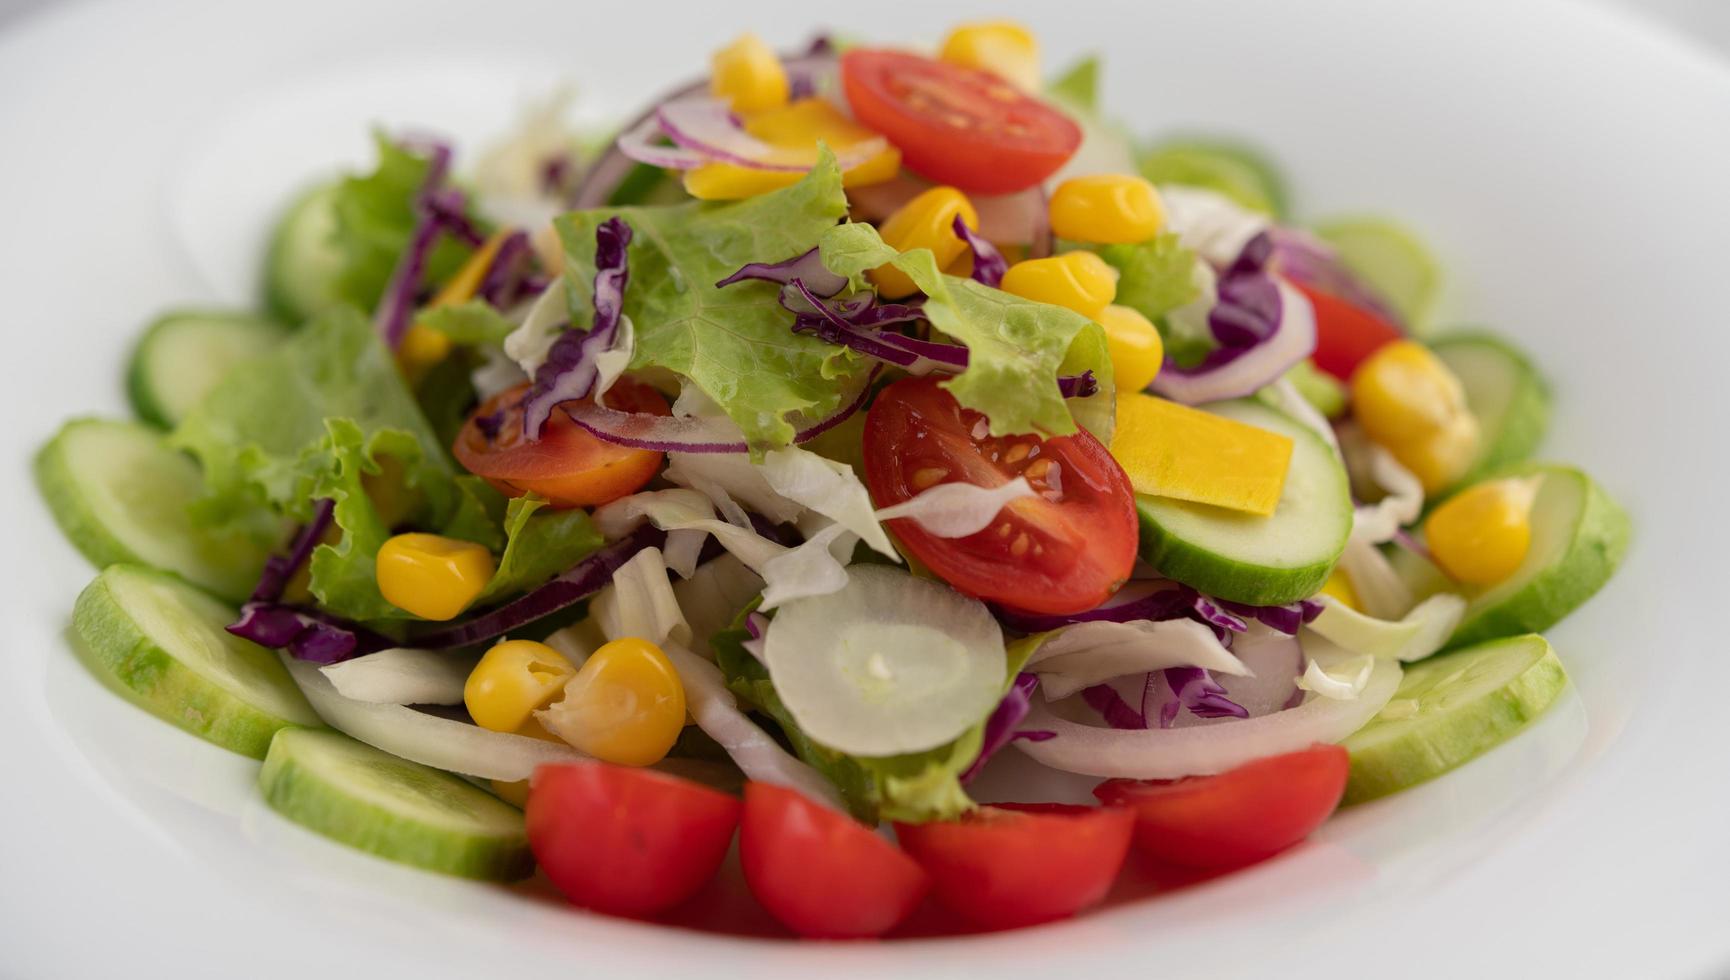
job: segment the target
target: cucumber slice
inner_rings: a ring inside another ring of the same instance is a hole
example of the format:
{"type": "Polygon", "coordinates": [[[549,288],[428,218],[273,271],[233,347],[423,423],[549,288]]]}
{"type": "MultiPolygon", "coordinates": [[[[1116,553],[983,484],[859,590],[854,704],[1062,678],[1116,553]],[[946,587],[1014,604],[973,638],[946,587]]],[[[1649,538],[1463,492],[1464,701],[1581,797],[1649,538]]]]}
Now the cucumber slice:
{"type": "Polygon", "coordinates": [[[1219,598],[1257,605],[1280,605],[1311,596],[1322,586],[1344,548],[1352,526],[1353,512],[1347,475],[1329,446],[1311,429],[1286,415],[1257,402],[1245,400],[1208,405],[1207,411],[1291,437],[1295,444],[1281,498],[1273,516],[1262,517],[1176,500],[1138,495],[1142,557],[1168,577],[1219,598]]]}
{"type": "Polygon", "coordinates": [[[69,422],[35,457],[35,475],[41,492],[55,518],[73,545],[98,568],[118,563],[143,564],[170,571],[222,597],[239,602],[249,594],[268,555],[268,549],[245,535],[217,532],[193,525],[188,508],[202,493],[201,471],[191,458],[165,446],[163,434],[137,423],[85,419],[69,422]]]}
{"type": "Polygon", "coordinates": [[[1543,481],[1532,511],[1532,536],[1527,556],[1515,574],[1499,584],[1467,597],[1472,601],[1448,645],[1455,647],[1523,633],[1547,630],[1596,593],[1610,579],[1626,550],[1632,530],[1627,515],[1594,481],[1575,468],[1553,464],[1530,464],[1499,472],[1498,476],[1543,476],[1543,481]]]}
{"type": "Polygon", "coordinates": [[[1547,384],[1521,351],[1499,338],[1482,331],[1448,335],[1431,343],[1434,353],[1457,375],[1464,387],[1469,407],[1480,423],[1481,440],[1480,453],[1460,485],[1469,484],[1491,470],[1528,459],[1536,451],[1548,428],[1551,400],[1547,384]]]}
{"type": "Polygon", "coordinates": [[[135,704],[182,729],[229,750],[262,760],[277,730],[296,725],[322,724],[273,653],[224,631],[235,619],[235,611],[165,572],[133,565],[115,565],[102,572],[77,599],[73,619],[79,654],[99,677],[135,704]]]}
{"type": "Polygon", "coordinates": [[[1343,265],[1377,294],[1388,302],[1414,332],[1421,334],[1434,305],[1440,283],[1439,265],[1419,238],[1406,227],[1390,220],[1374,217],[1353,217],[1324,222],[1314,228],[1315,233],[1335,249],[1343,265]]]}
{"type": "Polygon", "coordinates": [[[1394,697],[1370,723],[1341,743],[1350,752],[1350,774],[1343,802],[1348,805],[1382,797],[1436,777],[1484,753],[1514,735],[1550,706],[1567,684],[1567,675],[1549,643],[1542,637],[1532,634],[1493,641],[1409,666],[1394,697]]]}
{"type": "Polygon", "coordinates": [[[337,280],[344,264],[344,256],[335,239],[338,229],[335,202],[340,183],[335,181],[309,189],[292,203],[272,234],[267,255],[264,279],[266,307],[273,316],[288,324],[299,325],[315,314],[337,302],[337,280]]]}
{"type": "Polygon", "coordinates": [[[145,421],[167,428],[177,425],[234,364],[266,353],[285,337],[286,331],[275,322],[244,312],[210,311],[184,311],[167,314],[148,327],[135,349],[128,372],[128,393],[135,411],[145,421]]]}
{"type": "Polygon", "coordinates": [[[1157,184],[1174,184],[1204,188],[1224,195],[1244,207],[1276,217],[1283,217],[1287,209],[1287,195],[1283,179],[1269,161],[1257,151],[1241,143],[1218,139],[1184,137],[1162,140],[1148,147],[1137,162],[1144,177],[1157,184]]]}
{"type": "Polygon", "coordinates": [[[259,785],[268,804],[287,818],[329,838],[389,860],[455,876],[511,882],[528,876],[534,870],[522,813],[491,794],[451,774],[403,760],[333,731],[286,728],[274,737],[259,775],[259,785]]]}

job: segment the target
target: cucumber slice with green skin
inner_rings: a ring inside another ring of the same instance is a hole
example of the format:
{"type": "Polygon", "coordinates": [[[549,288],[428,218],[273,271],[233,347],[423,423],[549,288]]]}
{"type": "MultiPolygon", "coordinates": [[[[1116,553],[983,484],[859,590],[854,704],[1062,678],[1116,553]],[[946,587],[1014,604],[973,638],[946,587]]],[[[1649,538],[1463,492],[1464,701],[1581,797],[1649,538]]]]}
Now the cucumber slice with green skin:
{"type": "Polygon", "coordinates": [[[1493,641],[1433,658],[1407,667],[1397,693],[1377,717],[1342,743],[1350,754],[1350,774],[1343,801],[1347,805],[1376,799],[1432,779],[1479,756],[1511,737],[1544,712],[1567,685],[1567,674],[1549,643],[1541,636],[1530,634],[1493,641]]]}
{"type": "Polygon", "coordinates": [[[73,619],[79,655],[98,676],[128,699],[153,714],[216,745],[253,758],[263,759],[274,735],[286,727],[322,724],[273,653],[224,631],[237,618],[234,610],[166,572],[133,565],[115,565],[102,572],[77,599],[73,619]]]}
{"type": "Polygon", "coordinates": [[[143,564],[170,571],[216,594],[238,602],[250,594],[269,550],[245,535],[216,532],[193,525],[188,509],[204,490],[199,468],[191,458],[164,445],[164,434],[138,423],[86,419],[69,422],[35,457],[36,483],[55,518],[72,544],[98,568],[119,563],[143,564]]]}
{"type": "Polygon", "coordinates": [[[1464,387],[1468,406],[1479,422],[1481,437],[1479,455],[1461,485],[1470,484],[1486,472],[1528,459],[1536,451],[1546,433],[1550,419],[1551,395],[1547,384],[1523,352],[1494,335],[1482,331],[1447,335],[1430,343],[1435,354],[1454,372],[1464,387]]]}
{"type": "Polygon", "coordinates": [[[1593,480],[1575,468],[1553,464],[1528,464],[1497,472],[1495,476],[1540,476],[1544,479],[1532,509],[1532,535],[1526,558],[1512,576],[1489,589],[1467,594],[1471,604],[1448,646],[1457,647],[1512,635],[1547,630],[1593,596],[1611,577],[1626,551],[1632,533],[1628,515],[1593,480]]]}
{"type": "Polygon", "coordinates": [[[1167,183],[1204,188],[1221,193],[1242,206],[1277,218],[1286,215],[1287,195],[1283,179],[1267,159],[1249,146],[1227,140],[1200,138],[1173,138],[1155,142],[1141,154],[1138,164],[1143,176],[1157,184],[1167,183]]]}
{"type": "Polygon", "coordinates": [[[337,302],[337,281],[344,263],[344,255],[336,243],[337,219],[334,205],[339,181],[311,188],[294,201],[279,222],[271,237],[265,268],[265,302],[270,313],[285,323],[298,326],[313,315],[337,302]]]}
{"type": "Polygon", "coordinates": [[[148,327],[135,349],[128,371],[128,393],[136,414],[145,421],[168,429],[178,424],[233,365],[268,352],[288,334],[279,324],[249,313],[222,311],[184,311],[167,314],[148,327]]]}
{"type": "Polygon", "coordinates": [[[431,871],[473,879],[511,881],[527,877],[534,869],[522,812],[454,775],[401,759],[331,730],[285,729],[274,736],[259,776],[259,787],[270,806],[289,819],[331,839],[384,858],[431,871]]]}
{"type": "Polygon", "coordinates": [[[1421,335],[1441,286],[1439,265],[1417,235],[1404,226],[1384,218],[1372,217],[1339,218],[1314,227],[1315,233],[1335,249],[1343,265],[1392,306],[1412,331],[1421,335]]]}
{"type": "Polygon", "coordinates": [[[1282,413],[1254,401],[1242,400],[1207,406],[1207,411],[1291,437],[1294,447],[1281,498],[1273,516],[1264,517],[1164,498],[1137,496],[1143,558],[1167,577],[1219,598],[1257,605],[1280,605],[1311,596],[1322,586],[1344,548],[1352,526],[1353,512],[1347,475],[1329,446],[1312,430],[1282,413]]]}

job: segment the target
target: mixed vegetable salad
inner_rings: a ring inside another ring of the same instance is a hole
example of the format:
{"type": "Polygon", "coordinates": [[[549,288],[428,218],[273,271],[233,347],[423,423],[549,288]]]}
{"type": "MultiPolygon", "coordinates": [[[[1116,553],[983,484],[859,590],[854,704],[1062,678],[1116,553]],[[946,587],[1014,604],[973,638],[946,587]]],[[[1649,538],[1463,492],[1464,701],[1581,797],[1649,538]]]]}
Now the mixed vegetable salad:
{"type": "Polygon", "coordinates": [[[1013,22],[957,26],[934,53],[824,40],[786,57],[749,34],[714,53],[708,77],[679,88],[598,144],[542,111],[465,173],[445,142],[381,133],[374,169],[318,185],[295,200],[271,238],[262,311],[177,311],[149,327],[130,362],[135,421],[74,420],[40,451],[38,481],[61,527],[102,572],[76,601],[74,630],[90,667],[143,708],[220,746],[262,759],[262,793],[288,819],[383,857],[450,874],[511,881],[539,869],[575,903],[607,913],[655,917],[693,899],[737,842],[748,890],[776,920],[803,937],[890,934],[928,897],[981,927],[1008,928],[1072,915],[1102,900],[1134,846],[1154,861],[1213,870],[1257,862],[1300,841],[1335,810],[1422,783],[1487,751],[1547,708],[1567,677],[1540,635],[1604,585],[1627,546],[1628,520],[1592,479],[1571,466],[1530,460],[1545,432],[1550,390],[1524,354],[1493,333],[1434,329],[1435,265],[1411,234],[1381,219],[1294,222],[1280,178],[1257,153],[1217,139],[1133,140],[1099,107],[1093,59],[1044,84],[1034,36],[1013,22]],[[1007,751],[1095,786],[1096,806],[1038,799],[979,806],[968,786],[1007,751]]]}

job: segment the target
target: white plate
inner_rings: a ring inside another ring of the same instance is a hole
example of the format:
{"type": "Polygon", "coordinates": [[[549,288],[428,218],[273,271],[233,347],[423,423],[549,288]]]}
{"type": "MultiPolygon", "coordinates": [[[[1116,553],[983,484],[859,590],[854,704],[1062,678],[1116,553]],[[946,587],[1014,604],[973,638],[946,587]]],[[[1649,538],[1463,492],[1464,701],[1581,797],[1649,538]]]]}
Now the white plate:
{"type": "MultiPolygon", "coordinates": [[[[1730,659],[1723,650],[1726,455],[1726,237],[1730,219],[1730,74],[1690,48],[1609,11],[1563,3],[1171,0],[1134,6],[999,4],[1037,24],[1055,63],[1091,47],[1107,53],[1107,101],[1141,132],[1168,125],[1239,131],[1266,145],[1288,169],[1303,213],[1386,210],[1422,229],[1447,262],[1451,314],[1500,326],[1535,350],[1559,391],[1550,455],[1586,465],[1632,508],[1639,530],[1624,571],[1596,601],[1553,632],[1577,692],[1531,732],[1457,773],[1402,796],[1343,814],[1306,847],[1251,871],[1050,928],[992,938],[836,947],[726,939],[593,918],[546,900],[401,869],[328,844],[274,817],[252,792],[253,765],[170,729],[108,694],[70,658],[61,631],[90,569],[62,541],[28,482],[26,458],[68,414],[123,412],[119,378],[128,339],[158,307],[250,296],[262,223],[285,185],[364,154],[367,123],[424,124],[472,141],[505,126],[520,98],[565,75],[581,86],[592,114],[623,110],[699,66],[710,47],[746,24],[791,45],[811,27],[811,3],[739,3],[674,12],[664,4],[305,0],[265,5],[189,1],[68,7],[0,38],[0,330],[4,340],[4,606],[0,701],[0,974],[21,976],[588,975],[1075,975],[1691,976],[1730,966],[1730,783],[1725,777],[1730,659]]],[[[876,0],[833,25],[866,33],[944,28],[927,3],[876,0]]]]}

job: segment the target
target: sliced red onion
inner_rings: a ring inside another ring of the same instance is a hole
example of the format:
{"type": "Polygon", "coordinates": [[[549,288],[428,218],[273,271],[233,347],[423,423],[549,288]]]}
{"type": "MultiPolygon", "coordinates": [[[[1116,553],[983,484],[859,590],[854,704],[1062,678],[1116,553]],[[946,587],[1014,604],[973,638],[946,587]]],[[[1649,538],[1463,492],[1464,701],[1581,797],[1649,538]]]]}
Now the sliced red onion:
{"type": "Polygon", "coordinates": [[[611,581],[614,573],[644,548],[663,546],[666,534],[645,523],[621,539],[607,545],[546,584],[503,606],[461,623],[433,629],[412,637],[401,645],[424,649],[443,649],[466,646],[493,639],[566,608],[594,594],[611,581]]]}
{"type": "Polygon", "coordinates": [[[962,215],[957,213],[952,221],[953,233],[973,251],[972,279],[988,287],[997,288],[1008,268],[1007,262],[998,250],[968,227],[962,215]]]}
{"type": "Polygon", "coordinates": [[[962,784],[968,783],[981,772],[991,757],[1018,737],[1038,739],[1042,733],[1020,733],[1015,730],[1029,712],[1033,693],[1038,684],[1038,677],[1030,672],[1017,675],[1002,700],[986,721],[980,754],[958,778],[962,784]]]}
{"type": "Polygon", "coordinates": [[[1314,312],[1306,298],[1294,288],[1275,279],[1282,304],[1279,323],[1270,336],[1250,347],[1216,349],[1198,366],[1184,369],[1169,359],[1150,387],[1153,392],[1181,403],[1193,405],[1247,396],[1276,381],[1289,369],[1314,351],[1316,340],[1314,312]]]}
{"type": "Polygon", "coordinates": [[[849,284],[847,278],[831,272],[823,264],[818,247],[787,260],[773,263],[756,262],[747,264],[731,275],[715,284],[716,288],[723,288],[742,281],[755,280],[787,285],[797,280],[811,293],[826,299],[836,296],[849,284]]]}
{"type": "Polygon", "coordinates": [[[632,228],[616,215],[599,224],[596,231],[595,273],[593,287],[594,320],[591,329],[585,333],[568,330],[556,339],[542,364],[535,371],[533,383],[521,402],[525,437],[530,441],[538,439],[542,428],[556,406],[592,395],[601,376],[600,355],[612,347],[618,337],[625,289],[629,280],[628,246],[632,238],[632,228]]]}
{"type": "Polygon", "coordinates": [[[620,134],[615,144],[619,152],[637,162],[664,169],[683,170],[693,169],[712,162],[710,157],[700,152],[676,145],[667,145],[659,141],[668,138],[660,123],[658,115],[651,115],[636,126],[620,134]]]}
{"type": "MultiPolygon", "coordinates": [[[[623,412],[586,402],[562,404],[561,409],[580,426],[602,440],[619,445],[662,452],[720,453],[745,453],[750,449],[737,426],[724,416],[662,416],[623,412]]],[[[881,369],[859,376],[844,394],[841,407],[826,417],[810,421],[800,413],[792,414],[787,421],[795,428],[794,444],[805,443],[844,421],[861,407],[870,394],[870,385],[881,369]]]]}
{"type": "Polygon", "coordinates": [[[1274,247],[1275,262],[1280,273],[1293,282],[1336,296],[1373,313],[1391,325],[1404,328],[1403,320],[1387,301],[1346,268],[1332,247],[1318,238],[1302,230],[1275,225],[1268,232],[1274,247]]]}
{"type": "MultiPolygon", "coordinates": [[[[808,151],[775,146],[750,135],[726,102],[704,95],[690,95],[663,103],[654,112],[662,131],[677,145],[705,156],[710,160],[762,171],[802,173],[811,169],[808,151]]],[[[887,148],[888,142],[881,137],[874,137],[837,151],[837,165],[844,171],[867,161],[887,148]]]]}

